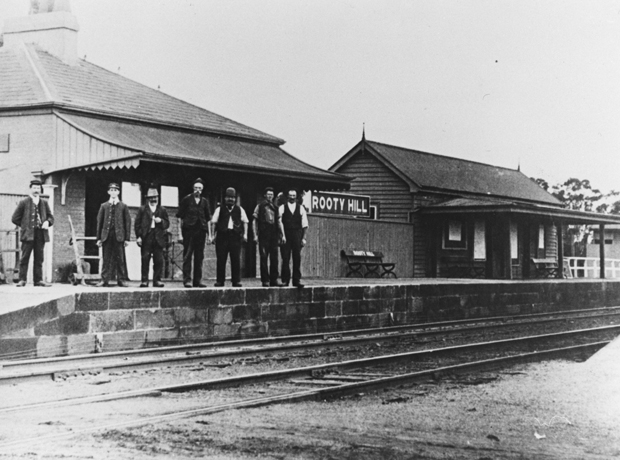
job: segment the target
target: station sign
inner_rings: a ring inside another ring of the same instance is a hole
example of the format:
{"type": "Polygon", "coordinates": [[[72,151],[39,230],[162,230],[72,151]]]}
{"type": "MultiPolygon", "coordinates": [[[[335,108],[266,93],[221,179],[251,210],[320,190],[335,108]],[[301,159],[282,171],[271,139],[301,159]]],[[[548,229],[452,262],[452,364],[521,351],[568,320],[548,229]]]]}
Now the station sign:
{"type": "Polygon", "coordinates": [[[313,191],[311,195],[311,204],[310,208],[312,213],[365,217],[370,217],[370,197],[350,194],[327,192],[317,192],[313,191]]]}

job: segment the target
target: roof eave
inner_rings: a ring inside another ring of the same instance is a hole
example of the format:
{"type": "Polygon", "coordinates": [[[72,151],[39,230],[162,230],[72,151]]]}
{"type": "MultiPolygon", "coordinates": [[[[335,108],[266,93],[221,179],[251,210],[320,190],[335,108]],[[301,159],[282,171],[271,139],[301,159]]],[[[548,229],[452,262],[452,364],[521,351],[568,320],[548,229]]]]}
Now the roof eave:
{"type": "Polygon", "coordinates": [[[485,214],[496,214],[500,213],[504,214],[537,216],[554,219],[569,224],[620,224],[620,216],[592,213],[563,209],[545,208],[547,209],[535,208],[527,208],[514,205],[504,205],[492,206],[472,206],[459,206],[439,208],[423,208],[419,209],[419,213],[426,215],[485,214]]]}
{"type": "Polygon", "coordinates": [[[282,139],[270,136],[263,137],[251,136],[214,129],[206,129],[194,126],[169,122],[165,123],[153,119],[137,117],[100,110],[96,110],[56,101],[17,105],[9,107],[0,107],[0,112],[21,111],[35,109],[58,109],[58,110],[98,116],[114,120],[144,123],[160,127],[180,129],[221,136],[233,139],[241,139],[249,141],[281,146],[286,142],[282,139]]]}

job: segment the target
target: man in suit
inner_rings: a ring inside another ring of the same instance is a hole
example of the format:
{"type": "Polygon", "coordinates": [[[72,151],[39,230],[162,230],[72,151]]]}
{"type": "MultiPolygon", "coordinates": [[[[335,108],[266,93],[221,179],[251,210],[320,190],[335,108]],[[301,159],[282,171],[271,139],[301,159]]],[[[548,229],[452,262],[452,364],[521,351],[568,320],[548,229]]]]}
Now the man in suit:
{"type": "Polygon", "coordinates": [[[22,246],[19,270],[19,278],[18,287],[26,286],[28,266],[30,257],[34,250],[33,273],[34,286],[46,287],[50,286],[43,281],[42,270],[45,243],[49,241],[48,229],[53,225],[54,219],[48,203],[40,197],[42,190],[42,181],[34,179],[30,183],[30,196],[20,201],[12,216],[12,222],[20,228],[22,246]]]}
{"type": "Polygon", "coordinates": [[[201,196],[204,189],[204,182],[199,178],[193,182],[193,193],[186,196],[182,199],[179,205],[179,209],[176,216],[182,220],[181,232],[183,240],[183,279],[185,288],[198,287],[207,287],[202,282],[202,265],[204,257],[204,251],[207,234],[211,241],[211,230],[209,224],[211,217],[209,206],[207,200],[201,196]],[[194,265],[192,277],[192,257],[194,265]]]}
{"type": "Polygon", "coordinates": [[[157,189],[152,188],[148,190],[146,198],[147,203],[139,209],[135,222],[134,227],[138,245],[141,249],[141,282],[140,287],[148,287],[148,277],[151,255],[153,259],[153,287],[162,287],[165,285],[161,281],[164,264],[163,251],[166,244],[166,237],[165,233],[169,226],[169,218],[166,209],[158,204],[159,195],[157,189]]]}
{"type": "Polygon", "coordinates": [[[231,267],[231,275],[233,287],[241,287],[240,278],[240,257],[242,241],[247,242],[248,225],[249,221],[244,209],[236,204],[236,190],[233,188],[227,188],[225,194],[224,205],[217,208],[214,213],[211,223],[215,228],[215,239],[217,263],[216,274],[216,287],[224,286],[227,259],[230,253],[231,267]]]}
{"type": "Polygon", "coordinates": [[[300,269],[301,257],[301,251],[306,243],[306,234],[308,226],[308,220],[306,211],[302,204],[297,202],[297,191],[291,188],[287,195],[287,202],[279,207],[279,224],[282,235],[282,246],[281,250],[282,260],[281,277],[283,286],[288,286],[291,276],[290,262],[291,254],[293,261],[293,271],[292,276],[293,286],[300,288],[305,287],[301,282],[301,273],[300,269]]]}
{"type": "Polygon", "coordinates": [[[107,287],[115,271],[118,285],[122,287],[127,287],[128,275],[125,254],[125,247],[129,244],[131,229],[131,219],[127,205],[119,200],[120,187],[115,183],[110,183],[108,187],[109,200],[101,204],[97,218],[97,245],[103,248],[103,260],[101,276],[102,281],[96,285],[100,287],[107,287]]]}

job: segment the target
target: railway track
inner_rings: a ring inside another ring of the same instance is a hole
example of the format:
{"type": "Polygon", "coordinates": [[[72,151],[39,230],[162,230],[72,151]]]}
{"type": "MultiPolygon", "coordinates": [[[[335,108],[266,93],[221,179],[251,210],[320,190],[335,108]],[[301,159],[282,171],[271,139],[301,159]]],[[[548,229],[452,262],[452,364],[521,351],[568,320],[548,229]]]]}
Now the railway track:
{"type": "Polygon", "coordinates": [[[478,319],[428,323],[331,333],[276,337],[163,347],[159,348],[19,361],[5,361],[0,364],[0,385],[21,383],[27,381],[64,379],[73,376],[152,369],[168,366],[181,366],[190,364],[239,359],[244,357],[334,347],[353,347],[362,344],[408,340],[422,344],[424,340],[434,336],[467,335],[478,332],[485,332],[518,327],[537,326],[571,320],[594,320],[620,316],[620,307],[614,307],[539,314],[496,317],[478,319]]]}
{"type": "Polygon", "coordinates": [[[86,398],[72,398],[36,404],[7,407],[0,410],[0,419],[8,420],[15,414],[49,413],[50,409],[72,406],[92,406],[92,413],[102,413],[101,405],[132,399],[140,400],[152,407],[152,397],[160,397],[164,394],[177,395],[182,393],[194,395],[196,401],[178,410],[138,417],[134,416],[112,422],[92,424],[88,426],[76,425],[76,420],[65,422],[62,429],[47,433],[39,426],[35,437],[13,439],[0,442],[0,451],[41,442],[49,442],[68,437],[105,430],[136,426],[216,413],[226,410],[264,406],[269,404],[290,403],[306,400],[334,398],[433,379],[437,380],[443,376],[498,368],[521,363],[594,352],[608,343],[610,338],[618,334],[620,327],[616,325],[556,333],[461,345],[317,365],[178,384],[100,395],[86,398]],[[225,396],[208,405],[201,403],[205,394],[220,390],[225,396]],[[253,393],[270,393],[263,396],[239,398],[239,393],[247,396],[250,387],[253,393]],[[467,360],[470,354],[485,355],[483,359],[467,360]],[[447,365],[435,365],[445,359],[454,361],[447,365]],[[584,340],[588,343],[576,345],[572,342],[584,340]],[[523,351],[535,346],[536,351],[523,351]],[[299,385],[312,387],[299,389],[299,385]],[[402,368],[403,364],[414,368],[402,368]]]}

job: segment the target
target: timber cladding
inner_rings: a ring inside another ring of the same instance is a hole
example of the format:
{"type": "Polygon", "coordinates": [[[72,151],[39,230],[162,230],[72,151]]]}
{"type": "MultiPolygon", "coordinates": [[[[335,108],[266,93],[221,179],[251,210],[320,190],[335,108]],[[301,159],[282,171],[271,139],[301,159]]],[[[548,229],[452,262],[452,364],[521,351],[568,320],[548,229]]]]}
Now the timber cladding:
{"type": "Polygon", "coordinates": [[[344,277],[348,271],[346,261],[341,255],[341,250],[359,250],[379,252],[383,253],[384,261],[397,264],[394,271],[400,279],[413,277],[413,248],[414,228],[412,224],[407,223],[309,214],[309,227],[307,235],[307,245],[302,252],[302,276],[314,278],[337,278],[344,277]]]}

